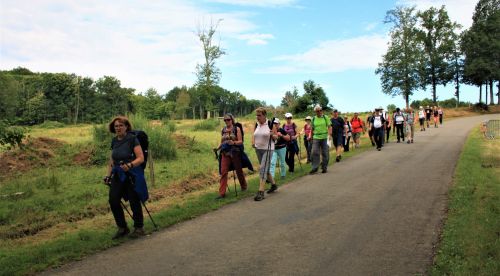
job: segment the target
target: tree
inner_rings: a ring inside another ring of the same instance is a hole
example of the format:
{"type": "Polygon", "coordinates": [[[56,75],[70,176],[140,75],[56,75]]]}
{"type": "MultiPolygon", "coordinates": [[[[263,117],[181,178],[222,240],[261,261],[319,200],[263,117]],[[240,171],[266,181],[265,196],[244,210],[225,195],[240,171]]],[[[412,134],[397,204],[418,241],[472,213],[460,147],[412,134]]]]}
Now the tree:
{"type": "Polygon", "coordinates": [[[0,99],[2,99],[2,104],[0,104],[0,118],[4,119],[13,120],[15,117],[15,113],[18,106],[18,102],[17,100],[20,88],[18,82],[9,74],[0,71],[0,99]]]}
{"type": "Polygon", "coordinates": [[[421,73],[421,82],[422,88],[430,84],[432,88],[432,97],[435,105],[437,99],[436,92],[436,85],[445,85],[453,79],[453,65],[452,67],[454,44],[454,39],[456,39],[455,30],[459,29],[460,25],[450,20],[444,5],[439,10],[433,7],[427,10],[418,12],[417,16],[420,20],[420,24],[421,28],[418,32],[418,39],[422,42],[424,51],[421,73]]]}
{"type": "Polygon", "coordinates": [[[200,27],[198,29],[197,36],[202,44],[204,55],[204,64],[199,64],[196,66],[197,84],[200,90],[200,95],[204,105],[200,105],[200,118],[203,118],[203,107],[210,111],[212,107],[211,94],[213,92],[214,88],[219,82],[221,73],[219,68],[214,63],[223,55],[227,53],[218,45],[214,45],[213,41],[218,25],[222,20],[222,18],[215,23],[211,22],[208,29],[200,27]]]}
{"type": "Polygon", "coordinates": [[[300,96],[299,96],[297,87],[294,86],[292,90],[293,91],[287,91],[285,92],[285,96],[283,97],[280,105],[283,107],[286,107],[290,109],[288,110],[294,110],[298,99],[299,99],[300,96]]]}
{"type": "Polygon", "coordinates": [[[315,84],[315,82],[311,80],[309,80],[304,82],[303,86],[305,94],[309,95],[309,97],[311,101],[311,105],[315,105],[318,104],[324,108],[328,106],[329,100],[324,91],[322,87],[315,84]]]}
{"type": "Polygon", "coordinates": [[[378,66],[375,72],[380,75],[382,88],[383,93],[394,96],[402,95],[405,100],[407,108],[409,105],[409,97],[420,87],[421,81],[419,71],[420,65],[423,58],[423,50],[421,46],[418,42],[417,18],[415,14],[415,7],[409,8],[398,7],[387,12],[384,22],[394,24],[390,32],[391,40],[387,52],[383,57],[383,61],[378,66]]]}
{"type": "Polygon", "coordinates": [[[182,119],[185,119],[186,117],[186,111],[189,107],[190,103],[191,100],[188,92],[186,87],[183,87],[183,88],[178,95],[176,102],[176,111],[178,115],[180,113],[182,119]]]}

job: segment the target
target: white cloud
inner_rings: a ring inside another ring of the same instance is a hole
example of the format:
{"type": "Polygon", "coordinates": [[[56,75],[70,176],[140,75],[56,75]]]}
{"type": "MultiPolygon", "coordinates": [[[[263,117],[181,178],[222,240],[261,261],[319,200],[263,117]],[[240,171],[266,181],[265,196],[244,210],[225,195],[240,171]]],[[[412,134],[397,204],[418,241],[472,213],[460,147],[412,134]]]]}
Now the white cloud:
{"type": "Polygon", "coordinates": [[[374,23],[368,23],[365,28],[365,31],[371,31],[376,28],[378,24],[377,22],[372,22],[374,23]]]}
{"type": "Polygon", "coordinates": [[[251,14],[238,12],[212,13],[194,5],[190,2],[178,0],[145,2],[141,1],[100,1],[96,0],[82,1],[42,0],[37,1],[19,0],[19,1],[2,1],[0,32],[1,36],[0,52],[1,60],[1,69],[11,69],[18,66],[24,66],[34,71],[53,72],[67,72],[97,78],[106,75],[116,76],[124,86],[136,88],[139,92],[153,86],[163,93],[176,85],[192,85],[195,79],[194,72],[196,63],[203,61],[201,46],[196,36],[197,23],[223,18],[219,29],[221,38],[235,37],[254,31],[258,27],[250,21],[251,14]]]}
{"type": "Polygon", "coordinates": [[[264,45],[268,43],[268,40],[273,39],[274,39],[274,36],[271,34],[265,34],[253,33],[251,34],[243,34],[238,36],[238,39],[248,41],[246,42],[250,45],[264,45]]]}
{"type": "Polygon", "coordinates": [[[211,2],[227,4],[233,5],[248,6],[269,7],[290,6],[294,4],[298,0],[208,0],[211,2]]]}
{"type": "Polygon", "coordinates": [[[418,10],[422,10],[427,9],[431,7],[436,7],[438,8],[444,5],[451,19],[462,25],[464,29],[469,28],[472,24],[472,18],[475,7],[477,1],[467,0],[399,0],[398,4],[403,5],[412,6],[416,6],[418,10]]]}
{"type": "Polygon", "coordinates": [[[259,70],[258,73],[269,73],[280,74],[296,72],[309,72],[318,73],[339,72],[354,69],[365,69],[376,68],[387,48],[388,37],[380,35],[372,35],[340,40],[333,40],[321,42],[315,47],[303,53],[292,55],[286,55],[277,57],[273,60],[286,63],[280,65],[259,70]]]}

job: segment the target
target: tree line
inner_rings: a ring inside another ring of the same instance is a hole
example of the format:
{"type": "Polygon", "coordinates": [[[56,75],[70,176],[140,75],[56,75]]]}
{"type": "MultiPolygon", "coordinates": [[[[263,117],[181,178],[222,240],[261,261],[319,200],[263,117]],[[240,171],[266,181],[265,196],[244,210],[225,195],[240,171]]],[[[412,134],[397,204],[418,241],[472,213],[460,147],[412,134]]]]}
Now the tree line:
{"type": "MultiPolygon", "coordinates": [[[[431,88],[432,102],[437,104],[437,86],[453,83],[455,87],[456,104],[460,103],[460,84],[467,84],[479,87],[479,102],[482,103],[482,89],[484,85],[486,91],[484,101],[486,103],[494,104],[494,85],[497,89],[497,97],[500,92],[500,0],[479,0],[475,8],[472,27],[461,32],[461,25],[451,21],[444,5],[439,8],[432,7],[423,11],[418,11],[413,7],[398,7],[387,12],[384,22],[391,24],[389,47],[375,73],[380,75],[383,93],[395,96],[403,96],[408,107],[410,98],[417,90],[431,88]]],[[[497,103],[500,104],[500,96],[497,103]]]]}
{"type": "Polygon", "coordinates": [[[111,76],[105,76],[96,80],[67,73],[34,73],[28,69],[19,67],[8,71],[0,71],[0,97],[3,101],[0,105],[0,118],[10,124],[17,124],[22,125],[42,123],[46,121],[55,121],[67,123],[98,123],[106,121],[117,114],[140,113],[149,119],[200,118],[206,118],[212,116],[221,116],[225,113],[230,112],[238,116],[242,116],[252,112],[256,107],[266,105],[263,101],[248,99],[239,92],[231,92],[217,85],[208,88],[200,85],[175,87],[164,95],[160,95],[157,90],[151,88],[143,93],[136,93],[135,89],[122,86],[120,80],[111,76]]]}

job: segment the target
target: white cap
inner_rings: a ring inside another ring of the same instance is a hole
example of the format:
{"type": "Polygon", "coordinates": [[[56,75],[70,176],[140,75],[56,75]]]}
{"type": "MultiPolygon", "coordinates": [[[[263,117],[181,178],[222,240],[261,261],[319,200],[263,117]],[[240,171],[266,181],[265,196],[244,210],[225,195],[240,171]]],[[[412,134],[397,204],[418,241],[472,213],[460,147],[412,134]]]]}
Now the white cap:
{"type": "Polygon", "coordinates": [[[308,116],[304,119],[307,120],[312,120],[311,116],[308,116]]]}
{"type": "Polygon", "coordinates": [[[274,119],[274,124],[279,124],[280,122],[281,121],[277,118],[274,119]]]}
{"type": "Polygon", "coordinates": [[[322,110],[322,107],[318,104],[316,104],[314,108],[314,111],[321,110],[322,110]]]}
{"type": "Polygon", "coordinates": [[[292,116],[292,114],[290,113],[286,113],[285,116],[285,118],[291,118],[292,116]]]}

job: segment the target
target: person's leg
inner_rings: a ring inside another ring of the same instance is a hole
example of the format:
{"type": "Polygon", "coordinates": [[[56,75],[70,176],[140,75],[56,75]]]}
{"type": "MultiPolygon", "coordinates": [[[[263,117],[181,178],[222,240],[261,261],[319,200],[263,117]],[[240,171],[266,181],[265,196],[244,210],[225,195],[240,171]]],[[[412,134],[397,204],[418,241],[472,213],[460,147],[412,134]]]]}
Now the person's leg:
{"type": "Polygon", "coordinates": [[[415,126],[413,122],[411,125],[410,123],[411,138],[411,143],[413,143],[414,136],[415,132],[415,126]]]}
{"type": "Polygon", "coordinates": [[[329,159],[329,148],[327,143],[327,139],[322,139],[321,141],[320,139],[321,151],[322,160],[321,162],[323,171],[326,171],[328,165],[329,159]]]}
{"type": "Polygon", "coordinates": [[[320,161],[320,157],[321,151],[320,153],[321,148],[320,147],[320,142],[323,140],[313,139],[312,142],[312,150],[311,154],[312,160],[312,171],[310,172],[317,171],[319,166],[320,161]]]}
{"type": "Polygon", "coordinates": [[[311,149],[312,145],[311,141],[307,140],[306,136],[305,138],[304,136],[304,145],[306,149],[307,157],[307,162],[310,163],[311,161],[311,149]]]}
{"type": "Polygon", "coordinates": [[[127,191],[130,205],[133,215],[134,224],[134,228],[141,228],[144,226],[143,217],[143,213],[141,203],[139,197],[137,193],[134,189],[134,187],[132,183],[130,183],[130,179],[126,181],[127,185],[127,191]]]}
{"type": "Polygon", "coordinates": [[[224,198],[226,192],[227,186],[228,177],[228,173],[231,162],[231,158],[227,156],[223,153],[221,153],[221,174],[220,178],[219,195],[224,198]]]}
{"type": "Polygon", "coordinates": [[[247,188],[247,183],[243,172],[242,165],[241,156],[241,152],[239,151],[234,151],[232,157],[233,166],[236,172],[237,177],[240,184],[241,190],[246,190],[247,188]]]}
{"type": "Polygon", "coordinates": [[[439,122],[441,126],[442,124],[443,116],[441,113],[439,116],[439,122]]]}
{"type": "MultiPolygon", "coordinates": [[[[270,169],[269,171],[272,176],[274,177],[275,173],[275,170],[278,157],[278,151],[280,150],[275,150],[273,153],[271,160],[270,169]]],[[[280,169],[283,165],[281,162],[280,167],[280,169]]]]}
{"type": "Polygon", "coordinates": [[[119,180],[117,174],[112,178],[109,193],[109,203],[116,225],[120,228],[127,228],[127,224],[125,219],[124,212],[121,205],[121,200],[125,191],[124,186],[119,180]]]}
{"type": "MultiPolygon", "coordinates": [[[[278,158],[280,165],[280,175],[281,177],[285,177],[286,175],[285,163],[286,155],[286,148],[281,148],[283,149],[275,150],[276,151],[277,151],[278,158]]],[[[274,178],[274,175],[273,176],[274,178]]]]}
{"type": "Polygon", "coordinates": [[[375,129],[374,134],[375,140],[377,145],[377,149],[380,150],[383,144],[382,143],[383,139],[384,141],[384,136],[383,129],[381,128],[377,128],[379,129],[375,129]]]}
{"type": "Polygon", "coordinates": [[[294,168],[295,154],[294,146],[295,145],[291,144],[286,147],[286,162],[288,166],[288,171],[290,172],[294,172],[294,168]]]}

